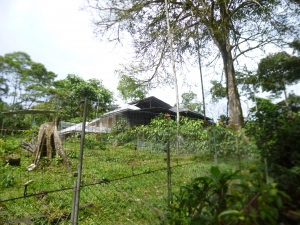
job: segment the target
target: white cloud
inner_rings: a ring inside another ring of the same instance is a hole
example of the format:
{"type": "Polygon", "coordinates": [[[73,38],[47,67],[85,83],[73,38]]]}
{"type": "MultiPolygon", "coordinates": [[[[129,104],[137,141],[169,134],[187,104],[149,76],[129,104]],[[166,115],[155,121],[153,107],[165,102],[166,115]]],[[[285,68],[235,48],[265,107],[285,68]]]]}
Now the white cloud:
{"type": "Polygon", "coordinates": [[[92,29],[90,25],[90,19],[85,11],[79,11],[82,1],[80,0],[33,0],[29,1],[11,0],[9,1],[0,1],[0,12],[2,19],[0,26],[0,55],[16,51],[23,51],[29,54],[33,60],[44,64],[46,68],[58,74],[58,79],[63,79],[70,73],[79,75],[85,79],[95,78],[103,80],[103,84],[112,91],[116,93],[116,79],[114,76],[114,71],[118,66],[128,55],[124,54],[127,49],[120,47],[116,48],[114,44],[99,41],[94,38],[92,29]]]}

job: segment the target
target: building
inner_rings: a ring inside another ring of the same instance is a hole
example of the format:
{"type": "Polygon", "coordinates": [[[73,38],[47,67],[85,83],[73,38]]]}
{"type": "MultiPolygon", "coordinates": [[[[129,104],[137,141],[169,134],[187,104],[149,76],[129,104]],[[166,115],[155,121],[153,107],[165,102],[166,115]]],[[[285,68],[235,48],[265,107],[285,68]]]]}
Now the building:
{"type": "MultiPolygon", "coordinates": [[[[86,124],[86,133],[110,132],[112,128],[113,128],[117,121],[126,121],[126,127],[132,127],[141,125],[145,125],[149,124],[151,120],[160,114],[169,114],[172,118],[176,118],[177,112],[177,108],[172,106],[157,98],[152,96],[145,99],[129,103],[129,104],[125,106],[106,113],[99,117],[86,124]]],[[[184,116],[195,119],[205,120],[203,115],[184,108],[179,109],[180,116],[184,116]]],[[[62,135],[77,132],[81,132],[82,124],[77,124],[61,130],[60,132],[62,135]]],[[[208,117],[208,121],[210,120],[208,117]]]]}

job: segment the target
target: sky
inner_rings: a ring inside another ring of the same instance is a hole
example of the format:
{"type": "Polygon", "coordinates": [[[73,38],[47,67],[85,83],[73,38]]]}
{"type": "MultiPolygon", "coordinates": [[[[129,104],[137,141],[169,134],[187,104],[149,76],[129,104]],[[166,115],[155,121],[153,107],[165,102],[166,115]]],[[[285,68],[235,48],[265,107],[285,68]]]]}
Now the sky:
{"type": "MultiPolygon", "coordinates": [[[[44,64],[47,70],[51,71],[58,75],[57,79],[65,79],[68,74],[74,74],[79,76],[86,80],[88,79],[95,78],[103,81],[103,86],[113,92],[116,99],[116,103],[123,106],[125,102],[121,100],[117,91],[118,78],[113,71],[121,68],[120,64],[126,64],[128,58],[130,58],[132,50],[126,42],[122,40],[123,45],[102,41],[94,36],[91,17],[87,12],[79,9],[83,6],[85,0],[0,0],[0,55],[19,51],[23,51],[30,55],[33,61],[44,64]]],[[[150,92],[148,96],[154,96],[164,101],[173,106],[176,102],[176,95],[174,87],[165,87],[162,89],[156,89],[150,92]]],[[[189,88],[185,87],[182,80],[178,79],[179,91],[179,98],[183,92],[189,92],[189,88]]],[[[198,79],[192,78],[195,82],[196,86],[200,85],[199,71],[187,72],[198,79]]],[[[202,98],[200,88],[194,87],[194,92],[198,94],[199,101],[202,98]]],[[[223,114],[224,108],[224,104],[219,105],[218,114],[223,114]]],[[[216,112],[216,106],[213,106],[212,112],[216,112]]],[[[180,73],[176,75],[180,78],[180,73]]]]}
{"type": "MultiPolygon", "coordinates": [[[[126,63],[128,58],[130,58],[132,50],[129,45],[124,40],[123,45],[102,41],[94,36],[90,15],[85,11],[80,10],[85,0],[0,0],[0,55],[17,51],[23,51],[30,55],[33,61],[44,64],[47,70],[54,72],[58,75],[57,79],[62,79],[66,78],[67,74],[74,74],[79,76],[86,80],[88,79],[95,78],[103,81],[103,86],[113,92],[118,104],[122,105],[125,103],[118,96],[117,88],[118,78],[113,71],[121,68],[119,64],[126,63]]],[[[164,87],[166,88],[150,91],[149,96],[154,96],[174,106],[176,101],[175,89],[171,87],[164,87]]],[[[226,113],[226,102],[222,102],[217,105],[207,104],[207,116],[212,117],[217,117],[222,114],[226,113]]],[[[199,70],[189,72],[196,86],[200,86],[199,70]]],[[[183,82],[179,79],[179,97],[184,92],[188,92],[188,88],[183,86],[183,82]]],[[[206,93],[209,89],[209,81],[211,78],[207,76],[205,81],[206,93]]],[[[198,94],[198,99],[202,99],[199,87],[194,87],[194,92],[198,94]]],[[[294,92],[300,95],[300,88],[295,88],[294,92]]],[[[246,108],[246,102],[242,99],[242,107],[246,108]]]]}
{"type": "MultiPolygon", "coordinates": [[[[124,103],[119,97],[117,90],[118,77],[115,75],[114,71],[121,68],[120,64],[125,63],[131,54],[131,48],[123,41],[123,45],[102,41],[94,36],[91,20],[92,19],[86,11],[80,10],[85,0],[0,0],[0,55],[19,51],[23,51],[30,55],[32,60],[44,64],[48,71],[52,71],[58,75],[57,79],[65,79],[68,74],[74,74],[79,76],[86,80],[88,79],[95,78],[103,81],[103,85],[108,89],[113,92],[118,104],[124,103]]],[[[155,96],[172,105],[176,103],[175,96],[175,91],[169,87],[163,90],[164,94],[159,90],[152,91],[150,94],[155,96]]]]}

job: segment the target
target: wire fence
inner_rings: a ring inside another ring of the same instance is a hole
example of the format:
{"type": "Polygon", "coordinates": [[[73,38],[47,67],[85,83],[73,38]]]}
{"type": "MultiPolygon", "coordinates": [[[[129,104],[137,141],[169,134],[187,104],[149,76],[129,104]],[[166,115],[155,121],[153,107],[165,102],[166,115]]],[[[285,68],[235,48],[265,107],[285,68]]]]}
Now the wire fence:
{"type": "MultiPolygon", "coordinates": [[[[126,128],[133,130],[132,127],[146,125],[159,114],[136,114],[132,116],[128,113],[121,116],[104,117],[105,119],[88,123],[86,129],[82,167],[82,176],[80,186],[80,198],[78,224],[160,224],[164,217],[168,206],[169,191],[175,192],[193,178],[207,175],[211,166],[216,164],[215,149],[217,153],[217,163],[221,170],[228,170],[243,169],[256,160],[255,156],[249,153],[250,146],[238,146],[243,138],[233,136],[228,138],[226,146],[221,147],[219,140],[222,134],[212,133],[206,136],[206,140],[202,139],[192,141],[182,134],[180,144],[176,140],[159,135],[150,139],[147,133],[139,134],[128,139],[116,140],[109,139],[107,133],[103,133],[104,128],[112,133],[118,123],[126,118],[126,128]],[[167,157],[167,151],[170,151],[170,158],[167,157]],[[176,151],[179,145],[179,152],[176,151]]],[[[80,153],[80,129],[74,128],[65,133],[61,133],[63,149],[69,161],[69,171],[65,166],[61,157],[56,156],[52,158],[43,157],[42,153],[37,165],[33,170],[29,171],[28,166],[32,164],[35,155],[19,148],[19,143],[30,140],[23,137],[31,131],[15,131],[2,137],[5,147],[9,146],[12,150],[7,152],[2,158],[5,163],[0,168],[1,187],[0,198],[0,224],[70,224],[72,214],[75,188],[74,184],[77,178],[78,164],[80,153]],[[8,164],[8,156],[14,159],[21,159],[18,166],[8,164]]],[[[122,125],[116,134],[119,139],[124,131],[122,125]]],[[[46,151],[46,141],[42,145],[42,151],[46,151]]],[[[38,136],[32,136],[33,140],[37,142],[38,136]]]]}

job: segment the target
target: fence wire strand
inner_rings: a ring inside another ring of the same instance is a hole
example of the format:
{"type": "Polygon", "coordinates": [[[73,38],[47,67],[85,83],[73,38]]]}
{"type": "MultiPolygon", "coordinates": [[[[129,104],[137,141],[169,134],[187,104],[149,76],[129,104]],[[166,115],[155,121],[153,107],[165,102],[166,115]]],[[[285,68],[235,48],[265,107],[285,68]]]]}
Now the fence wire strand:
{"type": "MultiPolygon", "coordinates": [[[[140,136],[133,138],[136,142],[111,142],[105,133],[88,133],[86,137],[84,149],[79,212],[79,224],[160,224],[161,220],[167,213],[168,199],[168,186],[165,141],[160,139],[144,140],[140,136]]],[[[27,167],[32,163],[33,156],[22,149],[12,156],[22,159],[20,166],[5,165],[0,167],[1,179],[0,204],[0,224],[70,224],[70,220],[72,208],[73,186],[75,179],[74,174],[77,170],[80,145],[77,131],[73,131],[62,137],[64,150],[70,162],[70,173],[66,170],[61,158],[57,157],[50,159],[42,156],[37,166],[33,171],[28,171],[27,167]],[[25,184],[30,181],[33,183],[28,184],[25,191],[25,184]]],[[[206,149],[213,149],[213,143],[211,137],[204,142],[181,140],[179,155],[175,151],[177,142],[170,140],[170,150],[171,181],[172,192],[179,191],[180,187],[191,181],[192,178],[207,175],[211,166],[214,165],[214,152],[206,149]]],[[[237,146],[236,138],[232,137],[232,143],[221,148],[217,146],[219,151],[218,164],[221,170],[234,170],[252,163],[252,156],[241,148],[239,157],[235,154],[237,146]]],[[[24,140],[24,131],[14,134],[14,138],[19,143],[24,140]]],[[[139,118],[141,122],[148,122],[159,114],[149,115],[146,119],[145,114],[139,118]]],[[[8,136],[2,137],[7,143],[12,141],[8,136]]],[[[106,123],[112,123],[108,119],[106,123]]],[[[136,117],[134,123],[138,122],[136,117]]]]}

